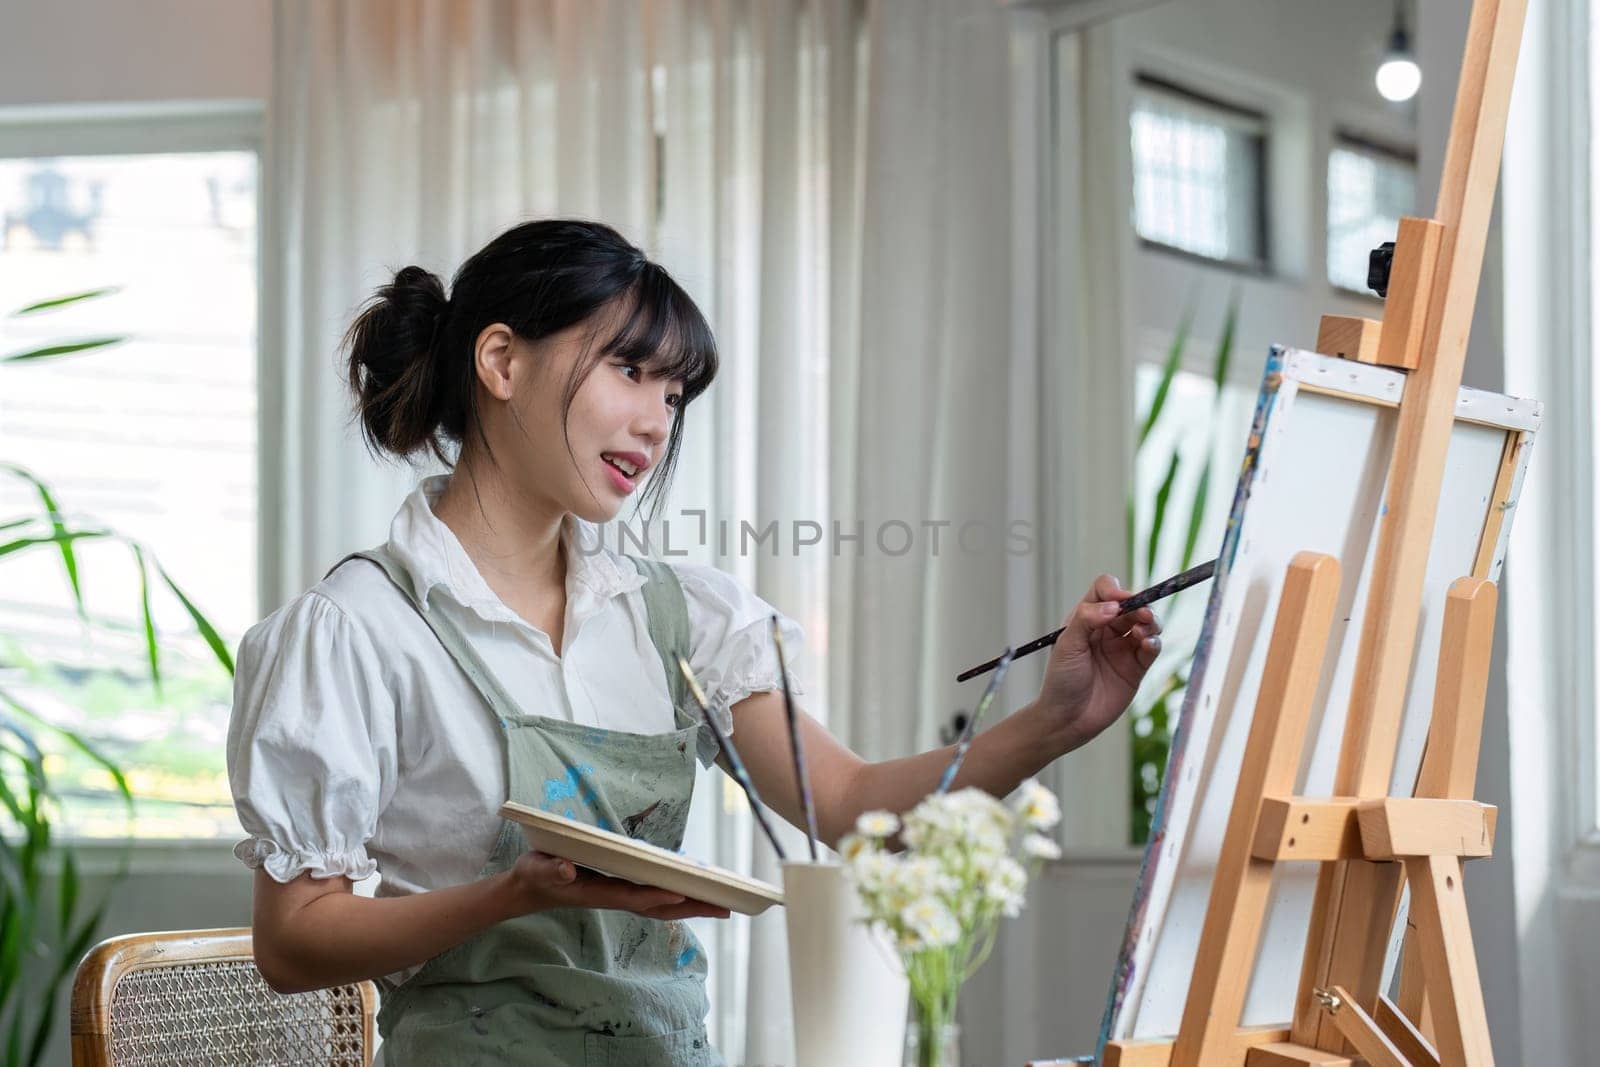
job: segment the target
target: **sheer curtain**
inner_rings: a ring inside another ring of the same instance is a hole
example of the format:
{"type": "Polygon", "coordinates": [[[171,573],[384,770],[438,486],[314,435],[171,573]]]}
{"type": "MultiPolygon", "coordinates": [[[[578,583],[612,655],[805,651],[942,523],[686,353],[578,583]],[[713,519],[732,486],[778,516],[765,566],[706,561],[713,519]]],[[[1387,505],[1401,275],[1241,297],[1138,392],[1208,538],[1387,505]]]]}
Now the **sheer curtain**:
{"type": "MultiPolygon", "coordinates": [[[[807,628],[803,705],[867,759],[888,758],[930,746],[963,699],[953,673],[1004,634],[1038,633],[1066,603],[1037,552],[1039,518],[1052,506],[1049,471],[1036,460],[1040,372],[1032,325],[1018,316],[1013,251],[1005,12],[990,0],[277,0],[265,226],[264,413],[263,601],[282,603],[350,549],[380,540],[394,507],[418,475],[373,463],[350,423],[333,355],[339,334],[363,299],[407,262],[447,275],[484,241],[523,218],[568,213],[607,220],[663,262],[700,302],[718,333],[725,369],[691,413],[678,479],[666,509],[674,550],[730,569],[807,628]],[[776,522],[776,540],[741,539],[741,522],[758,532],[776,522]],[[1037,546],[1004,543],[1010,522],[1037,546]]],[[[710,925],[714,1038],[732,1062],[792,1062],[782,911],[710,925]]],[[[753,842],[741,798],[720,775],[704,775],[690,846],[728,865],[778,879],[765,842],[753,842]]],[[[1037,666],[1020,667],[998,707],[1016,706],[1037,684],[1037,666]]]]}

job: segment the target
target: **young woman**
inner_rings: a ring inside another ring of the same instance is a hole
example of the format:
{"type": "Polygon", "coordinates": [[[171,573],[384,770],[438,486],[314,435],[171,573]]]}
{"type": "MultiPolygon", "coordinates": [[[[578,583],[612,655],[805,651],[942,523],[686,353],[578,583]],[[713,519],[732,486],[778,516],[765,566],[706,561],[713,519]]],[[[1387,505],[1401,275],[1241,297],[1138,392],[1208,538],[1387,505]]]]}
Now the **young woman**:
{"type": "MultiPolygon", "coordinates": [[[[768,605],[716,568],[640,561],[597,547],[589,524],[610,520],[647,479],[659,503],[677,456],[686,406],[710,384],[718,364],[711,332],[695,305],[669,275],[606,225],[555,219],[521,224],[496,238],[459,268],[448,297],[435,275],[406,266],[361,313],[347,334],[349,376],[368,443],[394,458],[434,451],[451,474],[424,480],[397,511],[386,545],[343,561],[320,582],[250,630],[240,648],[228,749],[230,778],[246,839],[235,853],[255,871],[253,931],[257,965],[276,990],[296,992],[375,977],[386,990],[379,1018],[386,1064],[720,1064],[706,1037],[705,959],[683,919],[727,912],[678,895],[576,870],[570,862],[523,848],[519,832],[496,813],[507,797],[675,849],[681,843],[695,773],[718,754],[671,662],[687,657],[764,798],[789,821],[801,824],[768,605]],[[352,884],[379,871],[376,897],[354,896],[352,884]]],[[[956,782],[1002,795],[1118,718],[1159,649],[1159,623],[1147,608],[1111,625],[1126,590],[1102,576],[1069,616],[1036,699],[977,736],[956,782]]],[[[820,836],[833,844],[865,809],[907,810],[935,786],[950,750],[867,764],[807,717],[802,721],[820,836]]],[[[799,649],[798,627],[781,619],[788,647],[799,649]]]]}

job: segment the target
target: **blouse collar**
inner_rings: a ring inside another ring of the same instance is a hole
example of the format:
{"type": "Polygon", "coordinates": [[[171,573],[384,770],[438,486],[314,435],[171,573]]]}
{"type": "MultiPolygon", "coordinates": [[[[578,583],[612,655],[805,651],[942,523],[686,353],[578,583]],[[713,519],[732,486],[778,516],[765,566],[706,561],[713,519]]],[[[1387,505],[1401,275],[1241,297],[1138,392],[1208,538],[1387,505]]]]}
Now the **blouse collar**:
{"type": "MultiPolygon", "coordinates": [[[[435,588],[486,620],[527,624],[494,593],[453,532],[432,510],[448,481],[447,474],[424,478],[406,499],[392,521],[387,549],[410,573],[418,597],[425,602],[435,588]]],[[[605,546],[596,527],[569,513],[563,519],[560,535],[567,563],[568,618],[579,622],[615,597],[639,588],[646,579],[605,546]]]]}

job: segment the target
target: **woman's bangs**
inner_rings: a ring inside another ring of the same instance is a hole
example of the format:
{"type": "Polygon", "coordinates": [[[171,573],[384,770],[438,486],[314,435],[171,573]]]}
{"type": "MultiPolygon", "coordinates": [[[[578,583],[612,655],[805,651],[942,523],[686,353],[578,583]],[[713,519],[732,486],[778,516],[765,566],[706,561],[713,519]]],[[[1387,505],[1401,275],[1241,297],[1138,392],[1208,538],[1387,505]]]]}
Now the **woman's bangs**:
{"type": "Polygon", "coordinates": [[[602,349],[605,354],[619,358],[631,365],[642,367],[654,375],[684,383],[684,404],[700,394],[710,385],[718,366],[713,334],[693,301],[659,266],[648,265],[627,297],[633,303],[619,329],[602,349]]]}

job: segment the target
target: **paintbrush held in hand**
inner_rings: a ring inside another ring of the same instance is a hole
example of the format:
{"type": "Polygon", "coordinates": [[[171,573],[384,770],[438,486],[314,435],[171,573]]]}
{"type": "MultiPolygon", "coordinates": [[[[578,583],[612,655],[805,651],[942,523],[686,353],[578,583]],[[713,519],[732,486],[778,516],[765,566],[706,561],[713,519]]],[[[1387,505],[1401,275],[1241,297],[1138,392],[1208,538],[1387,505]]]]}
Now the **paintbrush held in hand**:
{"type": "MultiPolygon", "coordinates": [[[[1214,576],[1217,560],[1212,560],[1176,575],[1122,600],[1118,617],[1124,616],[1208,579],[1214,576]]],[[[1052,646],[1065,629],[1063,626],[1017,648],[1012,658],[1019,658],[1052,646]]],[[[1001,661],[998,657],[957,674],[956,681],[963,682],[997,667],[1001,661]]]]}
{"type": "Polygon", "coordinates": [[[765,833],[780,861],[788,859],[774,831],[768,822],[756,789],[730,740],[716,723],[704,692],[686,660],[680,655],[677,660],[680,671],[701,712],[706,724],[712,731],[732,775],[745,792],[755,819],[765,833]]]}

